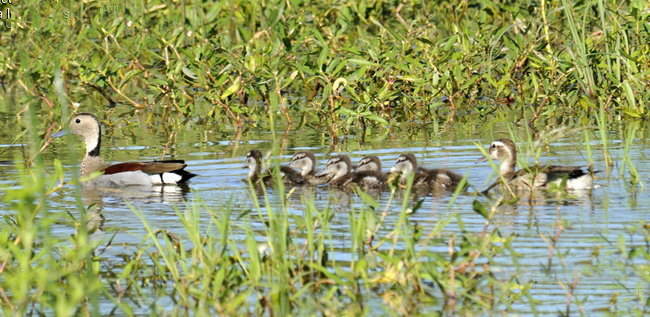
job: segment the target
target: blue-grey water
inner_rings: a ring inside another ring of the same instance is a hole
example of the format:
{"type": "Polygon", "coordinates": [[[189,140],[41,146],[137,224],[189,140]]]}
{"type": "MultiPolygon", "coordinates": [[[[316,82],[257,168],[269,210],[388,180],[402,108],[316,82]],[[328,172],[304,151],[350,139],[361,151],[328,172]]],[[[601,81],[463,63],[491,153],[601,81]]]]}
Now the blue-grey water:
{"type": "MultiPolygon", "coordinates": [[[[594,132],[590,142],[594,167],[600,171],[594,190],[587,192],[574,192],[562,197],[552,193],[497,208],[493,225],[505,236],[514,234],[513,250],[519,254],[516,265],[510,255],[495,258],[490,267],[496,278],[506,280],[516,274],[520,285],[534,280],[530,293],[535,302],[536,313],[557,314],[566,310],[568,285],[578,279],[571,303],[571,312],[591,315],[605,311],[630,312],[643,309],[649,289],[648,264],[637,259],[626,260],[627,252],[633,247],[648,250],[648,242],[641,233],[650,224],[650,196],[645,186],[650,185],[650,149],[647,139],[635,139],[629,150],[629,156],[644,185],[631,185],[629,167],[623,170],[624,143],[613,134],[608,145],[615,165],[606,167],[601,143],[594,132]],[[562,229],[553,253],[552,268],[548,270],[550,240],[562,229]],[[600,253],[595,260],[593,255],[596,250],[600,253]]],[[[153,228],[170,231],[182,237],[184,229],[175,212],[199,200],[218,212],[230,208],[234,231],[241,227],[240,215],[253,208],[250,189],[242,180],[248,171],[242,168],[247,150],[258,148],[267,154],[273,144],[270,132],[247,132],[243,136],[181,132],[168,152],[186,160],[189,171],[200,175],[192,180],[188,190],[170,186],[154,190],[138,189],[84,192],[84,203],[95,203],[105,218],[102,229],[93,238],[108,240],[117,231],[110,248],[100,256],[108,263],[120,263],[122,254],[132,253],[147,233],[142,223],[129,206],[139,209],[153,228]]],[[[354,139],[335,145],[317,131],[306,129],[278,135],[282,162],[287,162],[293,153],[300,150],[314,150],[321,168],[330,154],[348,153],[356,163],[362,156],[373,154],[380,158],[386,172],[401,153],[415,153],[421,166],[447,168],[468,176],[468,182],[477,188],[485,188],[494,177],[489,163],[473,163],[481,154],[476,144],[486,147],[493,139],[508,136],[505,131],[460,136],[453,133],[425,134],[408,137],[393,134],[361,144],[354,139]]],[[[358,210],[365,205],[357,195],[321,187],[303,187],[294,190],[288,203],[291,214],[302,216],[304,209],[302,197],[313,198],[320,209],[330,205],[337,212],[331,221],[332,245],[337,252],[329,256],[330,260],[349,261],[349,210],[358,210]]],[[[443,218],[454,212],[458,213],[468,231],[481,232],[486,221],[471,208],[476,195],[461,195],[450,205],[451,195],[426,196],[420,210],[409,216],[409,222],[418,224],[426,234],[443,218]]],[[[113,129],[103,139],[103,157],[114,162],[158,159],[167,139],[164,133],[154,131],[136,138],[113,129]]],[[[551,164],[581,165],[589,163],[583,133],[561,137],[544,146],[539,162],[551,164]]],[[[53,142],[45,151],[46,162],[61,158],[68,180],[77,167],[82,143],[73,136],[53,142]]],[[[17,184],[18,172],[13,161],[22,159],[24,149],[21,144],[11,144],[13,138],[6,136],[0,139],[0,184],[11,187],[17,184]]],[[[73,186],[68,186],[50,196],[51,209],[62,214],[66,211],[76,213],[73,186]]],[[[508,312],[524,315],[534,313],[529,299],[514,301],[508,312]]],[[[387,218],[387,228],[399,220],[400,201],[395,201],[390,209],[387,218]]],[[[458,223],[455,219],[443,230],[445,238],[460,233],[458,223]]],[[[54,227],[57,235],[66,236],[74,232],[74,228],[60,223],[54,227]]],[[[244,230],[230,237],[245,246],[244,230]]],[[[391,193],[383,192],[377,198],[381,205],[385,205],[391,193]]],[[[447,244],[441,244],[430,251],[448,254],[447,244]]],[[[251,217],[253,230],[263,230],[265,225],[251,217]]],[[[115,305],[108,300],[102,304],[102,310],[108,313],[115,305]]],[[[0,203],[1,214],[9,214],[6,203],[0,203]]],[[[369,298],[381,312],[380,298],[369,298]]],[[[520,153],[520,160],[532,159],[531,153],[520,153]]],[[[210,215],[201,213],[202,222],[208,223],[210,215]]],[[[479,200],[490,205],[496,201],[481,197],[479,200]]],[[[260,237],[258,243],[265,243],[265,237],[260,237]]]]}

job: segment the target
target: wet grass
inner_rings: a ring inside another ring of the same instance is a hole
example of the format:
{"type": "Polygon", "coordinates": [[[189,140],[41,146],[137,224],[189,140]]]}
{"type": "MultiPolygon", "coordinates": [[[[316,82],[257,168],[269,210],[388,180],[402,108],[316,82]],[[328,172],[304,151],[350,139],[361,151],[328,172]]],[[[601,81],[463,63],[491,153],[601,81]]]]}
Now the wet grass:
{"type": "MultiPolygon", "coordinates": [[[[200,125],[230,135],[255,128],[272,130],[274,141],[283,138],[275,130],[309,127],[322,132],[323,142],[355,135],[362,144],[366,138],[385,137],[390,133],[452,129],[471,130],[509,123],[510,137],[522,146],[522,162],[538,161],[547,144],[567,133],[584,133],[589,163],[600,150],[608,168],[616,168],[634,193],[646,186],[628,152],[635,140],[647,138],[643,120],[648,119],[648,13],[644,2],[566,1],[503,4],[480,1],[453,3],[406,2],[398,4],[385,2],[222,1],[217,3],[155,2],[59,2],[22,1],[13,5],[12,30],[0,30],[0,111],[18,116],[18,128],[1,130],[2,138],[27,145],[17,167],[21,172],[17,187],[3,187],[3,199],[10,208],[0,228],[0,301],[4,315],[99,315],[101,303],[114,303],[109,312],[129,315],[149,311],[177,315],[232,314],[304,315],[444,313],[459,314],[517,313],[522,305],[535,314],[542,303],[531,294],[536,282],[526,279],[520,253],[511,246],[518,236],[502,233],[492,218],[511,201],[476,199],[474,208],[486,221],[481,231],[467,231],[452,202],[433,228],[422,228],[408,219],[420,206],[409,194],[394,194],[383,207],[368,195],[357,193],[364,206],[347,212],[351,239],[342,251],[330,230],[334,210],[306,198],[301,216],[289,213],[285,188],[273,189],[275,196],[251,194],[252,208],[233,225],[231,206],[207,206],[199,199],[177,209],[177,217],[184,229],[181,235],[152,227],[137,208],[132,208],[149,234],[119,264],[107,262],[101,254],[112,241],[91,239],[97,221],[92,206],[84,206],[77,190],[74,214],[60,214],[48,207],[48,196],[59,188],[64,178],[60,162],[45,162],[41,154],[48,146],[47,136],[75,110],[98,112],[109,133],[116,124],[132,130],[137,125],[165,130],[166,152],[178,137],[174,131],[200,125]],[[611,156],[611,134],[623,141],[623,157],[611,156]],[[65,238],[52,233],[55,223],[75,228],[75,234],[65,238]],[[503,257],[515,263],[515,271],[506,273],[493,271],[503,257]],[[387,212],[400,212],[397,223],[384,222],[387,212]],[[330,254],[344,253],[349,261],[331,259],[330,254]],[[461,229],[454,235],[444,231],[451,224],[461,229]],[[199,222],[199,214],[211,215],[208,223],[199,222]],[[244,245],[233,237],[244,234],[244,245]]],[[[606,254],[595,248],[583,274],[596,274],[605,267],[620,267],[621,281],[632,276],[648,281],[650,242],[649,224],[641,222],[628,227],[629,236],[612,242],[602,237],[602,245],[616,245],[616,250],[606,254]],[[646,248],[625,242],[644,240],[646,248]]],[[[539,237],[548,244],[547,274],[567,269],[559,244],[570,223],[560,218],[553,228],[544,228],[539,237]]],[[[646,286],[640,285],[631,303],[619,303],[616,293],[603,314],[644,315],[650,311],[646,286]]],[[[571,307],[581,308],[587,299],[574,296],[582,276],[557,283],[566,291],[567,307],[558,314],[572,315],[571,307]]],[[[285,146],[274,143],[274,154],[285,146]]]]}

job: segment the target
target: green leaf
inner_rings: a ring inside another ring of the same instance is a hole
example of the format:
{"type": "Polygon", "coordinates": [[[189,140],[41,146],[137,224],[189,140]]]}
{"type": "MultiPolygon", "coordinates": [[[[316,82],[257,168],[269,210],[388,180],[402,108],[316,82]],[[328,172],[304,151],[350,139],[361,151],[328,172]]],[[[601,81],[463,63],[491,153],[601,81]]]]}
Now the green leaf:
{"type": "Polygon", "coordinates": [[[226,98],[239,90],[241,83],[241,77],[238,77],[233,83],[233,84],[224,91],[220,97],[222,100],[226,98]]]}

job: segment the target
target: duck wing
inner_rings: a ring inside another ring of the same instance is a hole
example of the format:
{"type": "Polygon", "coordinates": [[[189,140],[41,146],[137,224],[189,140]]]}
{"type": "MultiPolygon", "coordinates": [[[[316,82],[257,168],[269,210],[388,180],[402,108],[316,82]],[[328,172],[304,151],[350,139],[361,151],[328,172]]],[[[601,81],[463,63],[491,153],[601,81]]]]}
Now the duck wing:
{"type": "Polygon", "coordinates": [[[186,167],[186,165],[183,160],[168,160],[164,161],[136,162],[131,162],[115,164],[107,167],[103,170],[105,174],[109,175],[123,172],[136,171],[141,171],[148,174],[161,174],[167,172],[172,172],[176,171],[181,170],[186,167]]]}
{"type": "Polygon", "coordinates": [[[532,174],[537,175],[543,173],[547,175],[547,182],[567,177],[567,179],[571,179],[578,178],[589,173],[589,170],[585,171],[582,166],[567,166],[545,165],[534,165],[521,169],[514,173],[513,178],[521,177],[527,174],[532,174]]]}

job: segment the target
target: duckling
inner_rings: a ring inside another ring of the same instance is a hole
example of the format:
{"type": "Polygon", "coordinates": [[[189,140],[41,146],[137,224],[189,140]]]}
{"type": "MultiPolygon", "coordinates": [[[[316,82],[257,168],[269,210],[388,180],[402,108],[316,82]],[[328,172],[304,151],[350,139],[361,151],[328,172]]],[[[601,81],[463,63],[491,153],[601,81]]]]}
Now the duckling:
{"type": "MultiPolygon", "coordinates": [[[[247,153],[246,165],[243,167],[250,169],[246,181],[249,180],[254,184],[260,181],[264,182],[266,184],[272,183],[272,175],[268,171],[262,174],[262,160],[263,156],[260,150],[254,149],[247,153]]],[[[296,185],[303,184],[304,180],[300,173],[290,167],[280,165],[280,171],[285,184],[296,185]]]]}
{"type": "MultiPolygon", "coordinates": [[[[492,142],[488,150],[488,156],[484,156],[478,159],[476,163],[488,161],[488,157],[492,159],[500,161],[499,169],[499,173],[508,183],[516,188],[533,190],[546,187],[550,184],[554,184],[561,185],[566,178],[565,185],[566,189],[590,189],[593,185],[593,175],[599,171],[592,171],[589,166],[585,172],[582,166],[563,166],[549,165],[545,166],[541,165],[530,166],[526,168],[515,171],[516,167],[516,160],[517,156],[515,143],[509,139],[500,139],[492,142]]],[[[501,178],[483,192],[486,193],[495,186],[501,183],[501,178]]]]}
{"type": "Polygon", "coordinates": [[[399,156],[395,164],[391,169],[391,173],[398,174],[400,178],[399,181],[400,186],[406,186],[409,175],[414,174],[413,188],[420,190],[426,189],[429,190],[448,190],[453,191],[460,184],[463,177],[455,173],[445,169],[427,169],[418,167],[416,157],[412,154],[404,154],[399,156]]]}
{"type": "Polygon", "coordinates": [[[84,184],[85,187],[117,187],[133,185],[159,185],[184,183],[197,175],[185,170],[186,165],[183,160],[170,160],[143,162],[131,162],[112,165],[108,164],[100,157],[101,137],[101,127],[98,118],[90,113],[79,113],[72,118],[69,125],[69,130],[62,130],[56,133],[51,137],[62,137],[70,132],[83,138],[86,148],[86,153],[80,165],[81,176],[88,176],[95,172],[102,172],[102,175],[84,184]]]}
{"type": "Polygon", "coordinates": [[[316,162],[313,152],[307,151],[302,151],[295,153],[289,166],[298,170],[300,174],[306,183],[312,185],[318,185],[325,184],[330,180],[330,175],[321,173],[315,174],[316,162]]]}
{"type": "Polygon", "coordinates": [[[327,164],[326,171],[331,177],[329,183],[331,186],[342,187],[347,187],[358,186],[367,189],[373,189],[382,188],[386,183],[386,179],[382,173],[374,170],[369,170],[367,164],[360,164],[356,171],[352,173],[352,165],[348,155],[337,155],[330,158],[327,164]],[[361,167],[362,171],[359,171],[359,167],[361,167]]]}
{"type": "Polygon", "coordinates": [[[354,171],[357,172],[368,171],[377,172],[381,172],[382,168],[381,167],[381,162],[377,156],[371,155],[370,156],[366,156],[362,158],[359,162],[358,166],[356,167],[354,171]]]}

